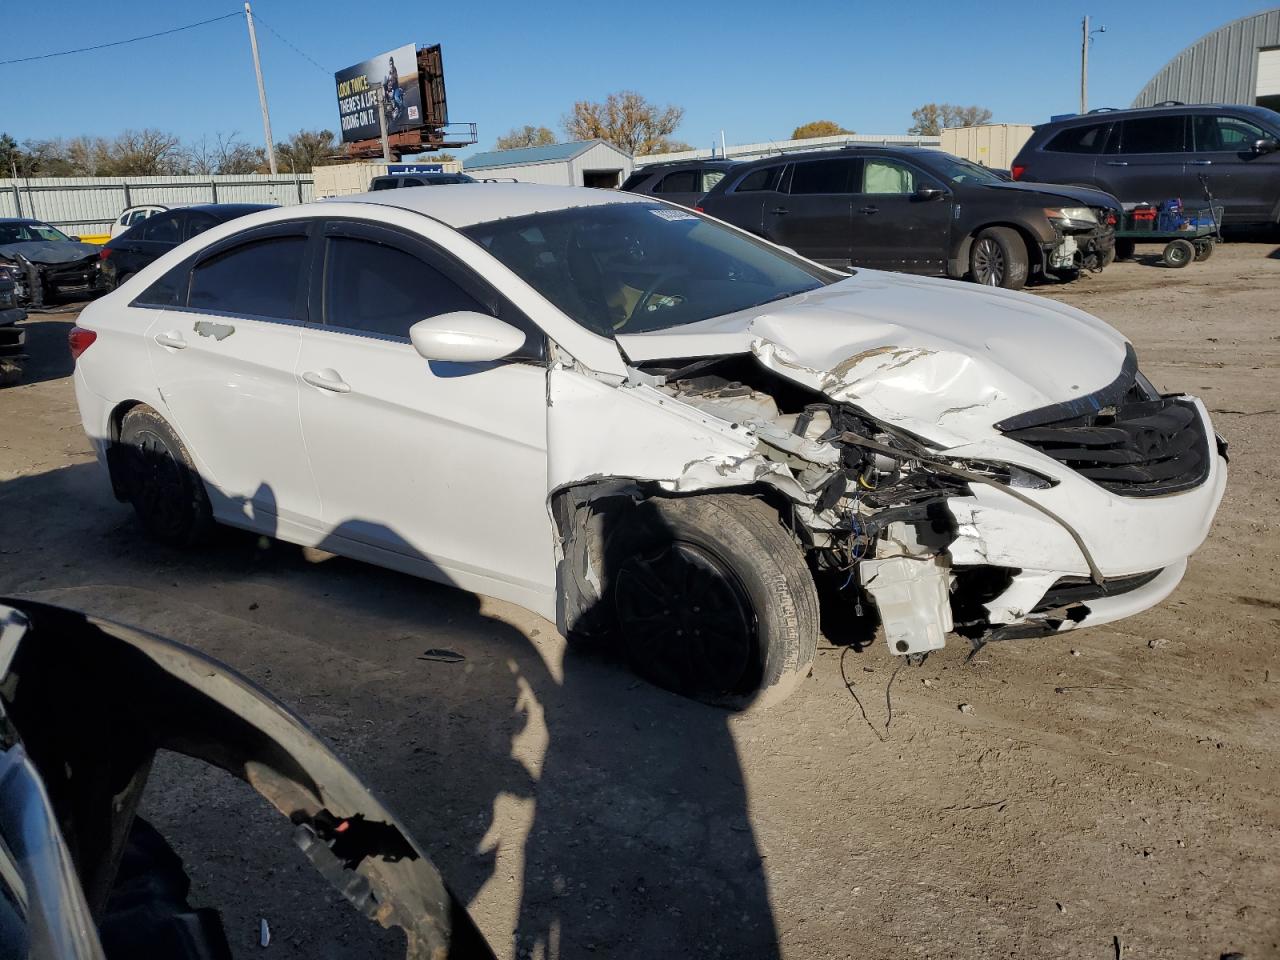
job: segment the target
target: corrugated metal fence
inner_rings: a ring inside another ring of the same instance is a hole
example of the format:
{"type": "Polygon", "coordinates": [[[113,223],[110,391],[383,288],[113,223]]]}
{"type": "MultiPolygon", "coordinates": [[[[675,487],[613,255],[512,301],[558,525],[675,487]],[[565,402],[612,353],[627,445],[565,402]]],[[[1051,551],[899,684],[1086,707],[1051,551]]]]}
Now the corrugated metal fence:
{"type": "Polygon", "coordinates": [[[0,179],[0,217],[25,216],[48,222],[70,233],[84,235],[106,234],[119,214],[128,206],[149,203],[172,206],[217,202],[269,203],[289,205],[310,201],[315,193],[311,174],[277,176],[249,174],[237,175],[152,177],[93,177],[0,179]]]}

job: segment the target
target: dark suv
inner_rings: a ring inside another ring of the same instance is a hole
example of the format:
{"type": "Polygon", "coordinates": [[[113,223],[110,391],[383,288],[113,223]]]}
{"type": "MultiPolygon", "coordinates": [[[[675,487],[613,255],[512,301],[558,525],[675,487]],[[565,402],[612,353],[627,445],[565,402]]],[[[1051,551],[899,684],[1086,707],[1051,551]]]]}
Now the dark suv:
{"type": "Polygon", "coordinates": [[[1280,218],[1280,113],[1254,106],[1173,104],[1134,110],[1099,110],[1038,126],[1011,165],[1014,180],[1087,185],[1112,193],[1124,203],[1156,203],[1176,197],[1192,203],[1205,199],[1203,176],[1216,201],[1224,205],[1224,223],[1276,223],[1280,218]]]}
{"type": "Polygon", "coordinates": [[[703,197],[719,183],[727,174],[740,165],[734,161],[705,159],[654,164],[637,168],[623,184],[621,190],[655,196],[689,207],[697,207],[703,197]]]}
{"type": "Polygon", "coordinates": [[[738,165],[700,201],[705,212],[825,264],[842,268],[857,266],[970,279],[980,283],[1018,290],[1033,276],[1075,277],[1082,268],[1100,269],[1112,260],[1118,201],[1100,191],[1078,188],[1045,188],[1010,182],[988,169],[934,149],[868,146],[790,154],[738,165]]]}

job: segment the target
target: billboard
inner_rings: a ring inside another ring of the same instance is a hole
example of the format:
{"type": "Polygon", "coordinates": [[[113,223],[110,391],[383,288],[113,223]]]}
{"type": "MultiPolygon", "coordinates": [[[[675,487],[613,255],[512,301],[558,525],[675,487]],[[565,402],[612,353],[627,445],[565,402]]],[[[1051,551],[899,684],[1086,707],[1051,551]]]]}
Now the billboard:
{"type": "Polygon", "coordinates": [[[342,140],[347,143],[380,138],[380,129],[377,111],[378,91],[382,91],[386,103],[387,129],[389,133],[419,128],[425,124],[415,45],[408,44],[337,72],[335,76],[342,140]]]}

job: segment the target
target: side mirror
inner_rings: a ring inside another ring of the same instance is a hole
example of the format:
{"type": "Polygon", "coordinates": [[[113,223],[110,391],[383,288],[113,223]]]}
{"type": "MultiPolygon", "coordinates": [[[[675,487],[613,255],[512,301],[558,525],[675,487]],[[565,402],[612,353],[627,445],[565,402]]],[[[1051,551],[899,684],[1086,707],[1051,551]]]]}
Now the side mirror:
{"type": "Polygon", "coordinates": [[[427,360],[456,362],[482,362],[498,360],[518,350],[525,343],[525,335],[514,327],[492,316],[470,311],[457,311],[425,319],[413,325],[409,331],[410,340],[418,353],[427,360]]]}
{"type": "Polygon", "coordinates": [[[1253,151],[1258,154],[1268,154],[1276,151],[1280,148],[1280,144],[1276,139],[1268,138],[1256,140],[1253,145],[1253,151]]]}
{"type": "Polygon", "coordinates": [[[946,193],[943,189],[935,187],[921,186],[914,192],[914,198],[921,201],[930,201],[940,199],[944,197],[946,193]]]}

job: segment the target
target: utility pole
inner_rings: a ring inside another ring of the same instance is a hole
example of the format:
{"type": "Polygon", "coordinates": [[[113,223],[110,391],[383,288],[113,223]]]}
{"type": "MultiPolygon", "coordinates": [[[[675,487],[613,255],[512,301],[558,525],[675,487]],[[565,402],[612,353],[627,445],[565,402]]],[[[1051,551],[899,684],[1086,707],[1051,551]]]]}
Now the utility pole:
{"type": "Polygon", "coordinates": [[[247,1],[244,6],[258,90],[263,122],[266,151],[271,176],[277,175],[277,166],[266,95],[261,67],[254,23],[250,5],[247,1]]]}
{"type": "Polygon", "coordinates": [[[1090,19],[1087,14],[1082,21],[1081,73],[1080,90],[1080,114],[1085,114],[1088,110],[1088,53],[1093,33],[1106,33],[1105,25],[1094,30],[1090,31],[1090,19]]]}
{"type": "Polygon", "coordinates": [[[391,150],[389,141],[385,107],[385,90],[381,87],[377,87],[377,109],[384,162],[389,164],[391,160],[391,150]]]}

